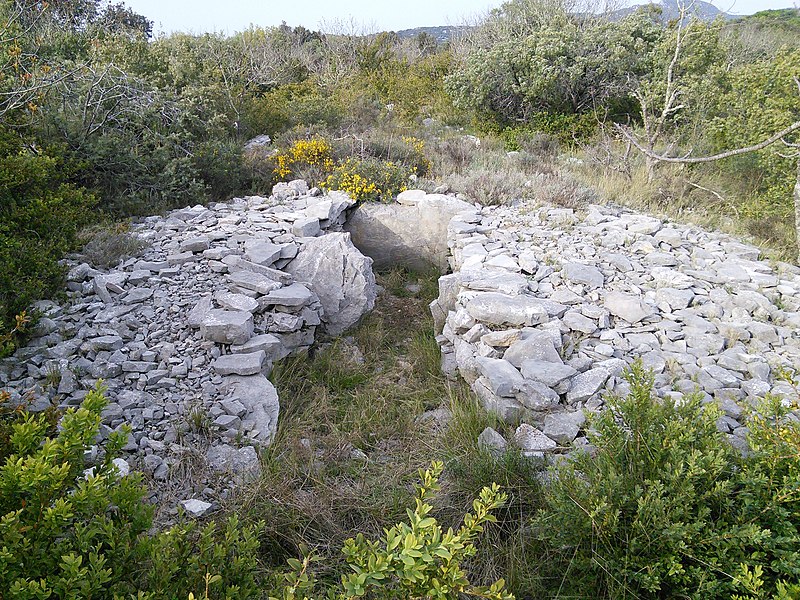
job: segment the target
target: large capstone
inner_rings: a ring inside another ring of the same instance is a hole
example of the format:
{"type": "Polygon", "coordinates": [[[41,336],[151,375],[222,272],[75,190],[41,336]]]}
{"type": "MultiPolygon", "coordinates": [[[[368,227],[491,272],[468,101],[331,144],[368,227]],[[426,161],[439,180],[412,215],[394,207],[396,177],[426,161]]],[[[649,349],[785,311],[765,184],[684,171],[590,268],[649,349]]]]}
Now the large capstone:
{"type": "Polygon", "coordinates": [[[357,324],[361,318],[373,308],[377,294],[371,259],[365,256],[352,244],[349,233],[331,233],[321,237],[307,239],[298,256],[287,265],[286,271],[292,274],[296,280],[307,283],[310,289],[318,296],[323,308],[322,325],[324,332],[331,336],[337,336],[357,324]]]}
{"type": "Polygon", "coordinates": [[[403,266],[416,270],[424,270],[435,267],[442,271],[447,271],[449,251],[447,243],[448,224],[455,214],[474,209],[472,205],[453,197],[440,194],[426,194],[420,190],[410,190],[398,195],[398,203],[390,204],[364,203],[353,212],[344,229],[352,234],[353,243],[365,254],[373,259],[376,268],[403,266]]]}

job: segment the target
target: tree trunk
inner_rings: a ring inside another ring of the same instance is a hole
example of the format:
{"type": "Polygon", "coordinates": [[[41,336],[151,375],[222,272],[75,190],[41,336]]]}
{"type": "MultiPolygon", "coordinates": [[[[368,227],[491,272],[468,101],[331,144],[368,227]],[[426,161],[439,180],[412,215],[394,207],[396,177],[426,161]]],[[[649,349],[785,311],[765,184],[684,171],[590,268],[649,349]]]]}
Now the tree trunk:
{"type": "Polygon", "coordinates": [[[795,221],[797,241],[798,257],[798,262],[800,265],[800,158],[798,158],[798,169],[797,180],[794,189],[793,197],[795,213],[795,221]]]}

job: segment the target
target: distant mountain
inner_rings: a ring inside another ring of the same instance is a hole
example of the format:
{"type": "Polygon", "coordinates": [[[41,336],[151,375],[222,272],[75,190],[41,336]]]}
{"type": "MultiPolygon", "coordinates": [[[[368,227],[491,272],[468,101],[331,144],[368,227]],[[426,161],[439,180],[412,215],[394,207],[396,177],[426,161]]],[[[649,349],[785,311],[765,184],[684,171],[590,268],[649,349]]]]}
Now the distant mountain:
{"type": "MultiPolygon", "coordinates": [[[[417,37],[420,33],[426,33],[434,37],[438,43],[443,43],[452,39],[456,35],[467,31],[472,28],[468,26],[438,26],[434,27],[419,27],[396,32],[400,38],[404,39],[417,37]]],[[[738,20],[744,17],[723,12],[710,3],[700,0],[696,0],[692,14],[704,21],[712,21],[719,17],[728,20],[738,20]]],[[[661,20],[665,23],[676,20],[680,16],[679,0],[663,0],[660,3],[651,1],[650,6],[661,10],[661,20]]],[[[618,20],[637,11],[649,5],[637,5],[615,11],[611,16],[611,20],[618,20]]],[[[787,9],[783,11],[763,11],[769,13],[787,13],[779,15],[782,18],[789,18],[793,13],[796,18],[798,14],[797,9],[787,9]]],[[[774,18],[778,15],[769,15],[774,18]]]]}
{"type": "Polygon", "coordinates": [[[434,37],[438,43],[443,43],[449,41],[456,35],[472,28],[465,26],[438,26],[436,27],[419,27],[396,32],[401,39],[413,38],[417,36],[421,33],[426,33],[434,37]]]}
{"type": "MultiPolygon", "coordinates": [[[[700,0],[696,0],[691,14],[704,21],[712,21],[721,16],[724,20],[732,20],[740,17],[721,11],[712,4],[700,0]]],[[[650,6],[661,9],[661,20],[666,23],[678,19],[680,16],[679,0],[663,0],[659,3],[651,1],[650,6]]],[[[639,10],[648,4],[634,6],[619,10],[612,14],[612,19],[620,19],[639,10]]]]}

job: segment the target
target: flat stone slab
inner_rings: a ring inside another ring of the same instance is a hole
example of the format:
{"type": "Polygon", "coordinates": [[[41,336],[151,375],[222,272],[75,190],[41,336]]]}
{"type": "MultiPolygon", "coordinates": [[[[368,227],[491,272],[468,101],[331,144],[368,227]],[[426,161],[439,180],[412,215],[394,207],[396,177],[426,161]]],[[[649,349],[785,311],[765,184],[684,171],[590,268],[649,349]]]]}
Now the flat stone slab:
{"type": "Polygon", "coordinates": [[[137,304],[149,299],[153,296],[153,289],[149,288],[133,288],[122,298],[122,302],[126,304],[137,304]]]}
{"type": "Polygon", "coordinates": [[[292,283],[294,284],[274,290],[258,300],[259,305],[263,308],[270,305],[275,305],[291,307],[303,306],[309,304],[314,300],[315,296],[307,287],[299,283],[292,283]]]}
{"type": "Polygon", "coordinates": [[[506,351],[502,357],[508,362],[520,369],[525,361],[532,360],[563,365],[562,359],[555,347],[552,336],[546,332],[540,331],[530,332],[525,338],[512,344],[506,351]]]}
{"type": "Polygon", "coordinates": [[[577,375],[577,370],[570,366],[542,360],[528,359],[521,362],[521,372],[524,378],[533,381],[541,383],[551,388],[555,388],[565,381],[577,375]]]}
{"type": "Polygon", "coordinates": [[[253,337],[245,343],[241,345],[234,345],[230,347],[233,354],[243,354],[263,351],[269,360],[279,360],[283,347],[281,340],[277,337],[271,334],[264,334],[253,337]]]}
{"type": "Polygon", "coordinates": [[[566,263],[563,268],[563,274],[566,279],[574,283],[585,285],[591,289],[603,287],[604,281],[604,275],[598,268],[588,265],[577,263],[566,263]]]}
{"type": "Polygon", "coordinates": [[[213,309],[206,314],[201,324],[201,333],[205,339],[225,344],[244,344],[252,337],[254,326],[253,316],[250,312],[213,309]]]}
{"type": "Polygon", "coordinates": [[[478,293],[478,294],[467,302],[466,310],[475,320],[499,326],[505,325],[516,326],[530,326],[546,322],[549,317],[547,310],[543,307],[540,300],[532,297],[520,295],[514,296],[490,292],[478,293]]]}
{"type": "Polygon", "coordinates": [[[265,295],[281,287],[280,283],[264,275],[248,271],[235,271],[229,275],[229,279],[232,284],[242,289],[249,290],[265,295]]]}
{"type": "Polygon", "coordinates": [[[255,375],[261,372],[267,356],[263,350],[257,350],[259,351],[242,354],[233,354],[223,355],[216,359],[212,365],[215,371],[221,375],[239,375],[244,376],[255,375]]]}
{"type": "Polygon", "coordinates": [[[258,301],[242,294],[220,291],[214,294],[214,300],[222,309],[239,311],[252,312],[256,311],[259,307],[258,301]]]}
{"type": "Polygon", "coordinates": [[[647,304],[639,297],[619,292],[611,292],[606,297],[604,303],[605,308],[612,314],[632,324],[636,324],[655,313],[655,309],[651,306],[647,304]]]}
{"type": "Polygon", "coordinates": [[[246,250],[245,259],[259,265],[266,266],[272,266],[275,262],[281,258],[282,246],[268,242],[263,242],[251,246],[246,250]]]}

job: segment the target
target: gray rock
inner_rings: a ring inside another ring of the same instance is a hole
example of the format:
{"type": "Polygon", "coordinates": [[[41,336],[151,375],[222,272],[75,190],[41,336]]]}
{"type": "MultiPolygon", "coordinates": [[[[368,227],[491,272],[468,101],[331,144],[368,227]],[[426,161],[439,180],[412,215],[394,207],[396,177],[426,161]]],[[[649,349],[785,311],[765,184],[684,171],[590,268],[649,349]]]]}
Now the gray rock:
{"type": "Polygon", "coordinates": [[[214,309],[209,311],[205,316],[201,324],[201,333],[204,338],[218,343],[242,345],[252,337],[254,327],[253,316],[250,312],[214,309]]]}
{"type": "Polygon", "coordinates": [[[564,277],[571,282],[585,285],[591,289],[603,287],[604,281],[604,277],[601,271],[595,267],[578,263],[566,263],[563,268],[564,277]]]}
{"type": "Polygon", "coordinates": [[[331,336],[337,336],[357,324],[364,315],[373,309],[377,293],[371,259],[364,256],[353,246],[348,233],[330,233],[324,236],[308,240],[297,257],[287,265],[286,270],[298,281],[308,283],[310,288],[318,297],[323,307],[322,326],[325,333],[331,336]]]}
{"type": "Polygon", "coordinates": [[[271,442],[276,432],[279,409],[278,395],[273,385],[262,375],[255,375],[251,376],[227,376],[219,388],[227,400],[234,400],[243,405],[247,411],[243,420],[243,426],[249,430],[249,434],[258,444],[266,446],[271,442]]]}
{"type": "Polygon", "coordinates": [[[528,296],[511,296],[490,292],[482,292],[475,295],[466,305],[467,312],[478,321],[494,325],[530,326],[546,322],[549,316],[547,311],[538,299],[528,296]]]}
{"type": "Polygon", "coordinates": [[[612,314],[632,324],[636,324],[648,317],[652,316],[655,312],[654,308],[644,302],[641,298],[620,292],[610,292],[606,297],[604,303],[605,308],[612,314]]]}
{"type": "Polygon", "coordinates": [[[579,331],[583,333],[590,334],[596,330],[598,325],[596,320],[590,319],[578,312],[570,311],[565,314],[562,320],[565,325],[574,331],[579,331]]]}
{"type": "Polygon", "coordinates": [[[490,453],[495,456],[500,456],[507,450],[507,443],[503,436],[491,427],[487,427],[478,437],[478,447],[489,452],[490,453]]]}
{"type": "Polygon", "coordinates": [[[544,434],[563,446],[570,444],[577,436],[586,420],[583,411],[579,410],[575,412],[561,412],[546,415],[544,425],[544,434]]]}
{"type": "Polygon", "coordinates": [[[559,365],[563,364],[561,357],[555,348],[552,336],[546,332],[540,331],[534,331],[521,340],[512,344],[503,355],[503,359],[507,361],[516,367],[521,368],[524,362],[531,360],[552,363],[559,365]]]}
{"type": "Polygon", "coordinates": [[[504,360],[494,359],[490,358],[478,357],[476,362],[481,373],[488,382],[490,388],[495,395],[502,397],[512,397],[522,390],[524,383],[523,377],[517,369],[510,363],[504,360]]]}
{"type": "Polygon", "coordinates": [[[272,266],[275,262],[281,258],[282,246],[268,242],[261,242],[253,245],[246,249],[245,259],[253,263],[265,266],[272,266]]]}
{"type": "Polygon", "coordinates": [[[449,254],[447,230],[451,219],[458,213],[474,209],[470,204],[450,196],[420,193],[415,196],[404,191],[404,204],[392,204],[364,203],[353,211],[344,229],[351,233],[353,242],[363,253],[374,260],[376,268],[382,269],[387,267],[404,266],[414,270],[426,270],[433,266],[445,272],[448,268],[448,258],[449,254]]]}
{"type": "Polygon", "coordinates": [[[571,404],[587,400],[599,392],[610,376],[610,374],[607,370],[600,368],[595,368],[575,376],[571,381],[570,388],[567,394],[567,401],[571,404]]]}
{"type": "Polygon", "coordinates": [[[180,252],[188,252],[195,253],[202,252],[209,249],[210,245],[208,239],[204,237],[200,237],[196,238],[189,238],[182,241],[180,245],[180,252]]]}
{"type": "Polygon", "coordinates": [[[526,423],[522,423],[516,430],[514,440],[515,444],[525,453],[536,454],[554,450],[557,446],[556,442],[551,439],[538,429],[526,423]]]}
{"type": "Polygon", "coordinates": [[[196,498],[191,498],[193,499],[180,501],[184,509],[191,517],[199,518],[205,515],[210,510],[213,505],[209,502],[205,502],[196,498]]]}
{"type": "Polygon", "coordinates": [[[149,299],[153,296],[153,290],[149,288],[134,288],[127,293],[122,299],[123,303],[128,304],[137,304],[149,299]]]}
{"type": "Polygon", "coordinates": [[[228,276],[231,283],[239,288],[256,292],[265,295],[281,287],[281,283],[270,278],[262,274],[248,271],[235,271],[228,276]]]}
{"type": "Polygon", "coordinates": [[[206,453],[206,458],[210,466],[216,471],[220,473],[229,473],[238,475],[244,478],[252,478],[257,477],[260,473],[260,463],[258,455],[253,446],[248,446],[238,449],[226,444],[211,446],[206,453]]]}
{"type": "Polygon", "coordinates": [[[219,291],[214,294],[214,300],[222,309],[235,311],[254,312],[259,308],[259,302],[254,299],[242,294],[237,294],[223,291],[219,291]]]}
{"type": "Polygon", "coordinates": [[[220,375],[243,375],[241,376],[255,375],[261,372],[266,359],[266,355],[263,349],[255,352],[240,354],[235,354],[223,355],[216,359],[212,365],[215,371],[220,375]]]}
{"type": "Polygon", "coordinates": [[[283,358],[282,353],[283,346],[280,339],[271,334],[263,334],[251,338],[244,345],[235,345],[231,346],[231,352],[234,354],[250,353],[264,351],[268,360],[275,361],[283,358]]]}
{"type": "Polygon", "coordinates": [[[523,381],[520,392],[516,394],[516,398],[522,405],[531,410],[537,412],[541,412],[550,410],[559,405],[560,399],[558,393],[549,387],[542,383],[534,381],[523,381]]]}
{"type": "Polygon", "coordinates": [[[533,381],[539,382],[551,388],[555,388],[566,381],[577,375],[577,370],[570,366],[549,361],[530,359],[522,360],[521,367],[521,372],[524,378],[533,381]]]}
{"type": "Polygon", "coordinates": [[[203,321],[207,315],[213,308],[213,302],[211,296],[206,296],[201,299],[188,314],[188,325],[192,328],[196,329],[201,327],[203,321]]]}
{"type": "Polygon", "coordinates": [[[314,237],[320,234],[321,230],[319,221],[317,218],[304,218],[298,219],[293,223],[292,230],[293,235],[300,237],[314,237]]]}
{"type": "Polygon", "coordinates": [[[268,294],[259,298],[258,302],[262,309],[271,305],[277,305],[291,307],[295,307],[307,305],[316,299],[313,293],[305,286],[299,283],[294,284],[274,290],[268,294]]]}

